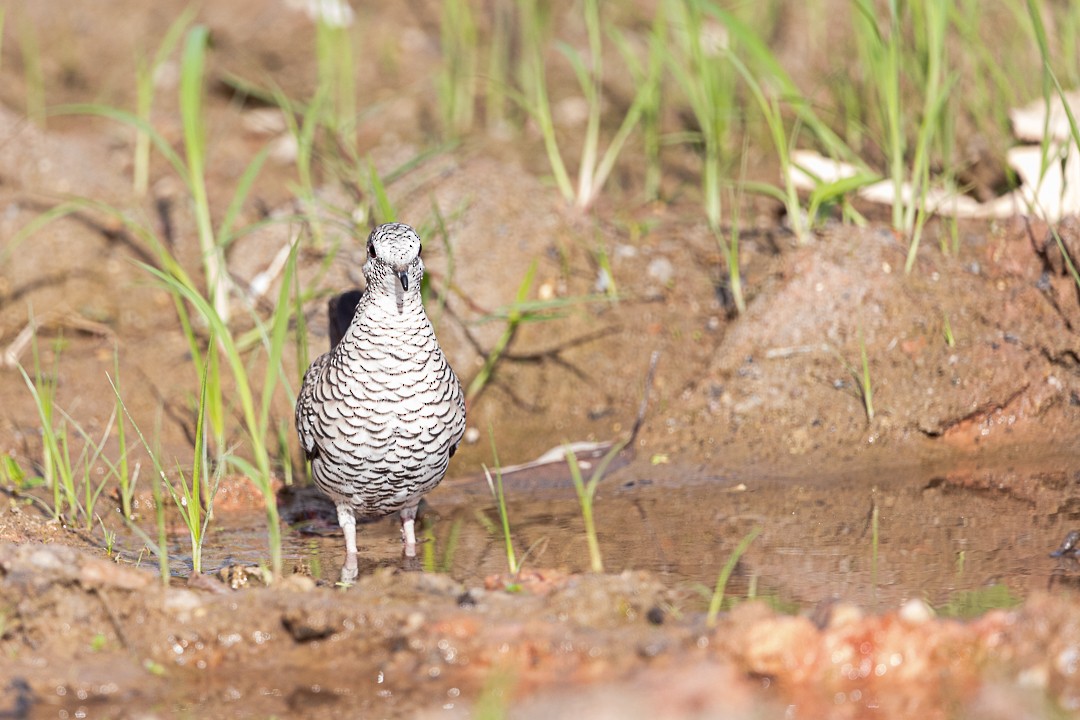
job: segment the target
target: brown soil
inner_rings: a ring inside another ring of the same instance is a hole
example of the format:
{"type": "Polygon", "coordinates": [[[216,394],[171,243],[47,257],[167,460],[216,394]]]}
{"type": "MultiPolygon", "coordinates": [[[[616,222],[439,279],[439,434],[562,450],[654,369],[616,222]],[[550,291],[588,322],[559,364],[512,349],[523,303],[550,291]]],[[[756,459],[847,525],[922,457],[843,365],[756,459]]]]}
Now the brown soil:
{"type": "MultiPolygon", "coordinates": [[[[341,541],[318,501],[290,489],[280,501],[287,520],[286,578],[265,589],[252,580],[236,592],[212,577],[163,589],[148,570],[141,541],[122,530],[111,562],[99,527],[78,532],[53,522],[7,487],[0,517],[0,717],[250,716],[473,715],[486,705],[525,717],[759,717],[795,706],[799,716],[1033,717],[1080,708],[1076,573],[1046,556],[1080,520],[1074,492],[1080,479],[1080,296],[1046,227],[1022,220],[960,227],[958,252],[942,253],[932,224],[911,274],[903,271],[907,243],[882,227],[829,226],[799,246],[765,205],[742,234],[742,266],[749,309],[736,318],[726,299],[723,258],[695,199],[696,160],[690,149],[670,149],[667,202],[642,206],[633,154],[588,216],[568,210],[548,182],[540,138],[527,126],[520,143],[479,137],[423,163],[389,187],[401,220],[429,223],[435,203],[448,221],[449,247],[427,240],[424,258],[446,309],[433,312],[442,344],[467,385],[506,325],[482,320],[510,303],[533,262],[538,265],[531,297],[579,298],[553,319],[523,324],[468,415],[480,438],[456,456],[449,479],[429,497],[430,550],[445,554],[452,526],[461,533],[447,573],[409,572],[392,521],[364,527],[360,582],[346,592],[333,587],[341,541]],[[506,476],[517,551],[533,547],[521,577],[506,578],[500,537],[476,518],[497,519],[479,466],[491,463],[490,427],[503,464],[522,463],[566,441],[604,441],[626,436],[636,418],[652,353],[660,353],[644,424],[596,499],[608,575],[589,574],[578,507],[561,464],[506,476]],[[763,531],[733,572],[728,597],[756,595],[794,615],[745,601],[707,628],[699,585],[709,590],[736,545],[755,526],[763,531]],[[1001,586],[1016,609],[982,612],[973,620],[933,619],[925,602],[947,613],[964,597],[1001,586]],[[601,252],[609,259],[618,301],[597,300],[601,252]],[[875,415],[869,422],[857,384],[866,347],[875,415]]],[[[7,17],[0,71],[0,347],[11,348],[33,314],[44,368],[58,362],[58,404],[92,436],[106,431],[115,352],[127,408],[147,431],[160,413],[163,456],[190,459],[198,379],[170,297],[133,261],[154,262],[146,243],[105,213],[86,210],[43,227],[15,246],[18,231],[71,195],[116,205],[169,238],[181,262],[198,275],[194,222],[179,184],[158,157],[147,199],[131,192],[132,133],[118,124],[72,116],[50,117],[44,130],[22,117],[27,90],[19,46],[33,27],[40,45],[48,104],[94,101],[132,108],[136,51],[150,52],[183,3],[28,3],[7,17]]],[[[436,11],[405,4],[358,17],[366,39],[357,79],[374,110],[359,126],[359,144],[385,174],[430,146],[439,113],[430,79],[439,61],[436,11]]],[[[313,28],[301,12],[253,1],[207,4],[197,17],[212,30],[211,76],[271,77],[292,97],[307,97],[314,83],[313,28]]],[[[249,159],[270,139],[245,124],[251,109],[215,81],[208,105],[212,210],[221,218],[249,159]]],[[[207,550],[207,566],[256,565],[266,559],[258,496],[243,480],[228,480],[207,550]]],[[[305,307],[314,349],[326,345],[325,297],[357,283],[364,246],[337,224],[322,248],[305,247],[300,276],[319,295],[305,307]]],[[[0,368],[0,448],[31,469],[42,458],[40,418],[17,368],[0,368]]],[[[229,251],[229,269],[242,288],[268,265],[294,229],[275,223],[238,239],[229,251]]],[[[257,181],[239,224],[293,211],[293,166],[271,159],[257,181]]],[[[172,74],[161,77],[153,123],[178,148],[182,142],[172,74]]],[[[319,208],[348,214],[358,202],[327,174],[319,208]]],[[[169,518],[178,574],[186,577],[178,521],[169,518]]],[[[152,527],[146,479],[137,498],[140,525],[152,527]]],[[[1080,225],[1061,227],[1067,248],[1080,249],[1080,225]]],[[[116,503],[110,486],[96,507],[108,519],[116,503]]],[[[274,415],[288,423],[291,411],[283,394],[274,415]]],[[[14,360],[32,368],[31,350],[24,346],[14,360]]],[[[293,385],[303,369],[286,358],[293,385]]],[[[236,303],[237,330],[249,315],[236,303]]]]}

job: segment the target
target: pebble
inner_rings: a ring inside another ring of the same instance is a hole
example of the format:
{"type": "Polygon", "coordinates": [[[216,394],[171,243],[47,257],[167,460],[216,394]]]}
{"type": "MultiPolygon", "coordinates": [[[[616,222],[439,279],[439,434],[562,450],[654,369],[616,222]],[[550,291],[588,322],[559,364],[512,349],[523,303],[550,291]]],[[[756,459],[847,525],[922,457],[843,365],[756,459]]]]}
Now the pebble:
{"type": "Polygon", "coordinates": [[[193,611],[199,608],[203,605],[203,596],[194,591],[183,589],[174,589],[165,594],[162,604],[163,609],[172,612],[188,612],[193,611]]]}
{"type": "Polygon", "coordinates": [[[914,598],[904,603],[899,610],[899,616],[901,620],[910,625],[919,625],[924,624],[932,620],[935,615],[934,611],[920,598],[914,598]]]}
{"type": "Polygon", "coordinates": [[[291,608],[282,614],[282,624],[296,642],[301,643],[325,638],[330,636],[340,628],[340,622],[336,619],[331,618],[325,610],[313,610],[309,611],[301,608],[291,608]]]}
{"type": "Polygon", "coordinates": [[[647,272],[648,276],[663,285],[670,283],[674,277],[675,272],[675,268],[672,262],[668,259],[664,257],[659,257],[652,260],[647,267],[647,272]]]}

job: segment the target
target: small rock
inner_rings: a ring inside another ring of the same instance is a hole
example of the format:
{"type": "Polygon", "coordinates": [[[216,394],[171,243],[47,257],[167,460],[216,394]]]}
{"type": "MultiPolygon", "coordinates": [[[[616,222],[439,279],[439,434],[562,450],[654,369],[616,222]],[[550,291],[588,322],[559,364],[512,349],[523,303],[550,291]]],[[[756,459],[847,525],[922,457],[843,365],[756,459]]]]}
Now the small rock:
{"type": "Polygon", "coordinates": [[[647,274],[662,285],[668,285],[674,277],[675,272],[675,268],[672,262],[668,259],[664,257],[659,257],[652,260],[647,267],[647,274]]]}
{"type": "Polygon", "coordinates": [[[776,676],[783,675],[800,679],[813,668],[819,644],[817,633],[810,621],[804,618],[778,617],[753,626],[748,634],[744,652],[744,659],[751,672],[764,676],[776,676]]]}
{"type": "Polygon", "coordinates": [[[203,597],[193,591],[184,589],[170,590],[166,595],[162,604],[164,609],[171,612],[188,612],[193,611],[199,608],[203,605],[203,597]]]}
{"type": "Polygon", "coordinates": [[[808,430],[804,426],[793,430],[788,436],[788,452],[792,455],[802,455],[808,452],[812,447],[812,442],[808,430]]]}
{"type": "Polygon", "coordinates": [[[62,570],[65,564],[60,560],[52,549],[43,547],[34,551],[26,560],[37,569],[42,571],[55,570],[62,570]]]}
{"type": "Polygon", "coordinates": [[[308,575],[298,574],[292,574],[283,578],[274,586],[283,590],[295,592],[309,592],[315,589],[317,586],[315,579],[308,575]]]}
{"type": "Polygon", "coordinates": [[[637,647],[637,652],[640,657],[647,659],[651,659],[656,657],[666,651],[667,647],[667,643],[663,640],[659,638],[640,643],[637,647]]]}
{"type": "Polygon", "coordinates": [[[39,701],[29,683],[23,678],[17,677],[12,679],[7,683],[4,694],[5,699],[0,702],[0,718],[17,718],[30,717],[32,708],[37,705],[39,701]]]}
{"type": "Polygon", "coordinates": [[[216,577],[202,574],[203,573],[194,572],[188,577],[187,586],[192,589],[201,590],[217,594],[226,594],[228,590],[224,584],[216,577]]]}
{"type": "Polygon", "coordinates": [[[863,620],[865,614],[862,609],[852,603],[840,602],[833,606],[832,611],[829,618],[828,627],[833,629],[855,624],[863,620]]]}
{"type": "Polygon", "coordinates": [[[256,584],[266,586],[270,585],[272,578],[272,573],[268,570],[259,566],[226,565],[220,569],[217,574],[221,581],[234,590],[256,584]]]}
{"type": "Polygon", "coordinates": [[[425,573],[418,576],[416,583],[417,590],[437,595],[459,597],[463,590],[461,585],[447,574],[439,573],[425,573]]]}
{"type": "Polygon", "coordinates": [[[899,610],[899,616],[902,621],[910,625],[922,625],[932,620],[936,614],[923,600],[918,598],[914,598],[904,603],[899,610]]]}
{"type": "Polygon", "coordinates": [[[419,611],[415,611],[410,613],[405,619],[401,631],[404,636],[415,632],[423,626],[426,620],[425,615],[419,611]]]}
{"type": "Polygon", "coordinates": [[[285,611],[282,615],[282,624],[296,642],[302,643],[325,638],[331,636],[338,628],[338,623],[331,619],[325,610],[309,610],[301,608],[292,608],[285,611]]]}

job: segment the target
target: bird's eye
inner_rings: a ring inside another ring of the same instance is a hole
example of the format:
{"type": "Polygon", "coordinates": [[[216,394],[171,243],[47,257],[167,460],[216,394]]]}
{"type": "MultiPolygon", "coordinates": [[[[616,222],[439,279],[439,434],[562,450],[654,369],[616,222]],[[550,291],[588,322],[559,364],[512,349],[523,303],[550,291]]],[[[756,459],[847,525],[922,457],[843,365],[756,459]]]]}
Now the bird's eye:
{"type": "Polygon", "coordinates": [[[374,259],[376,256],[376,252],[374,244],[375,243],[369,242],[367,248],[369,258],[374,259]]]}

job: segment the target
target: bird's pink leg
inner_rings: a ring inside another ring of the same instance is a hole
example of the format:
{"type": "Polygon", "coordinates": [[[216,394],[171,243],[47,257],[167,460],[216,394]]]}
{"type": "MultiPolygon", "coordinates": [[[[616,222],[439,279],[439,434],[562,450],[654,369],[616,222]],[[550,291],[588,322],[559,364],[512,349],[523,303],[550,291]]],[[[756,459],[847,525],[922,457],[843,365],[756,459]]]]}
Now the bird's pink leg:
{"type": "Polygon", "coordinates": [[[349,583],[353,582],[358,574],[356,534],[356,520],[354,511],[350,503],[344,502],[337,504],[338,521],[344,533],[346,545],[346,559],[341,572],[342,582],[349,583]]]}
{"type": "Polygon", "coordinates": [[[402,533],[404,545],[404,553],[406,557],[416,557],[416,551],[415,519],[417,512],[417,506],[413,505],[402,509],[400,513],[402,524],[402,533]]]}

